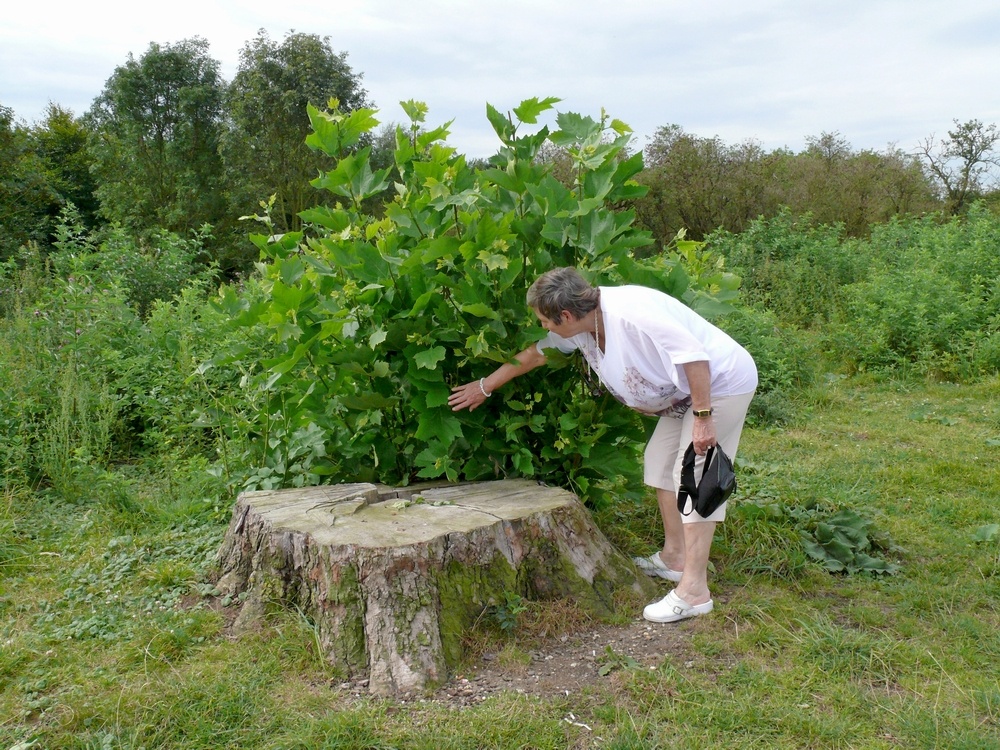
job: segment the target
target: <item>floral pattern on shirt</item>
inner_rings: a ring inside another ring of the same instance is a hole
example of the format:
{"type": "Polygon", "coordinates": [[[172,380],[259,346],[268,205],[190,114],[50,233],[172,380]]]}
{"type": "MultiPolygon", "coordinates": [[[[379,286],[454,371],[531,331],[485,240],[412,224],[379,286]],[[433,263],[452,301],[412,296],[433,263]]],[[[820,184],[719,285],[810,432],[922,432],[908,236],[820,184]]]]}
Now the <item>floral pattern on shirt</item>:
{"type": "Polygon", "coordinates": [[[663,417],[682,418],[691,406],[691,396],[680,391],[671,383],[656,385],[648,380],[634,367],[626,367],[622,383],[625,394],[621,394],[601,376],[601,365],[604,355],[596,345],[584,347],[582,351],[588,364],[604,386],[619,402],[646,415],[663,417]]]}

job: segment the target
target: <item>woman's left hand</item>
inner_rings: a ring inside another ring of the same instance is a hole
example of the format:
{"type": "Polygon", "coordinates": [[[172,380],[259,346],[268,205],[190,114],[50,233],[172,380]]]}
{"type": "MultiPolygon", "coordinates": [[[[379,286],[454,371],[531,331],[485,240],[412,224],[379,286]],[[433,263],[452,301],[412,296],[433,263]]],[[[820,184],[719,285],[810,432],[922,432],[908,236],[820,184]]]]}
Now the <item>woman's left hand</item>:
{"type": "Polygon", "coordinates": [[[716,431],[713,417],[695,417],[692,432],[692,440],[696,454],[703,455],[707,452],[708,448],[716,444],[716,431]]]}

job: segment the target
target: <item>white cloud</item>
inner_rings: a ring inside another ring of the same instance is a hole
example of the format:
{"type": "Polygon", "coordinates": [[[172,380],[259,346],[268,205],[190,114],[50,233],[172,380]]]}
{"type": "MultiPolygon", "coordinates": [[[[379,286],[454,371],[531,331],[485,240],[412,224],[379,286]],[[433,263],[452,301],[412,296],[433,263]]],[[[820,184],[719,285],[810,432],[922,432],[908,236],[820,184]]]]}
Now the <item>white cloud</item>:
{"type": "Polygon", "coordinates": [[[28,121],[39,117],[50,99],[79,113],[87,109],[117,65],[144,52],[150,42],[170,43],[194,36],[205,36],[227,79],[236,72],[240,48],[263,27],[277,40],[290,30],[328,35],[335,50],[344,51],[386,120],[403,120],[397,101],[412,98],[428,102],[432,124],[454,119],[452,144],[471,155],[487,155],[497,144],[485,116],[486,101],[505,111],[527,97],[561,96],[560,108],[599,117],[601,106],[636,129],[638,146],[660,126],[675,123],[698,135],[718,135],[728,142],[756,139],[766,147],[802,148],[806,136],[837,131],[857,148],[881,148],[893,141],[906,149],[933,132],[943,133],[954,119],[1000,120],[993,79],[1000,60],[1000,11],[979,0],[759,0],[750,4],[742,0],[640,0],[555,2],[542,0],[426,0],[408,4],[393,0],[335,0],[325,3],[179,0],[152,13],[126,2],[69,3],[57,0],[46,4],[42,20],[37,7],[21,4],[7,10],[0,31],[0,102],[28,121]]]}

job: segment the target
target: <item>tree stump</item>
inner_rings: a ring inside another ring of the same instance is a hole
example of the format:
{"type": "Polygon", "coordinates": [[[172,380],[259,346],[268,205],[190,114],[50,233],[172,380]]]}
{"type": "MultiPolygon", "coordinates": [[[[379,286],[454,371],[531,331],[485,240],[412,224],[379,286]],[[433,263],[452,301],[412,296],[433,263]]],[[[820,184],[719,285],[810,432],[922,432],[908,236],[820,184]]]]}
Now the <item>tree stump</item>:
{"type": "Polygon", "coordinates": [[[503,603],[507,592],[532,600],[569,598],[600,615],[611,613],[618,591],[630,591],[651,600],[656,588],[594,525],[587,510],[573,493],[521,479],[458,485],[392,488],[370,484],[350,484],[241,494],[219,553],[221,591],[245,599],[235,627],[247,628],[271,605],[299,608],[314,625],[326,659],[348,678],[368,677],[370,691],[386,696],[431,688],[447,680],[449,670],[461,661],[463,637],[489,606],[503,603]]]}

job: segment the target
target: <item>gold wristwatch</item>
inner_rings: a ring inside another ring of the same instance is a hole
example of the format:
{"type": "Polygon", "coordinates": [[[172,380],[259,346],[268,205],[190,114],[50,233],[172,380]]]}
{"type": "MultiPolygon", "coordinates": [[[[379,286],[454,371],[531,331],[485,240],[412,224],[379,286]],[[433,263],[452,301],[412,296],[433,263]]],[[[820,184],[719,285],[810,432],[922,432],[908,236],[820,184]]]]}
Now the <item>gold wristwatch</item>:
{"type": "Polygon", "coordinates": [[[700,418],[706,418],[711,416],[714,412],[713,407],[708,409],[696,409],[692,411],[694,416],[700,418]]]}

